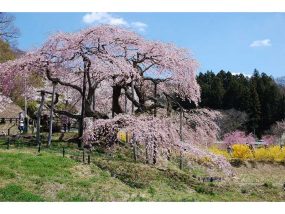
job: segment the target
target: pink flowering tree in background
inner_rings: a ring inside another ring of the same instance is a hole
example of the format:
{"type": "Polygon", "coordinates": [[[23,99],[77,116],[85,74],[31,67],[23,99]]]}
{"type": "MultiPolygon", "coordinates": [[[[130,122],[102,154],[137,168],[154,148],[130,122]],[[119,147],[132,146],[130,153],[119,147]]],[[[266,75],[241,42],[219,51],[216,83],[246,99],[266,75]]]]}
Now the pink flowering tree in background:
{"type": "Polygon", "coordinates": [[[274,124],[271,126],[270,130],[270,134],[274,136],[275,138],[275,143],[283,144],[284,146],[285,140],[285,120],[281,120],[283,121],[278,121],[274,124]]]}
{"type": "Polygon", "coordinates": [[[272,125],[271,129],[271,133],[276,136],[276,137],[281,138],[282,136],[285,132],[285,120],[281,120],[283,121],[278,121],[273,125],[272,125]]]}
{"type": "Polygon", "coordinates": [[[272,135],[265,135],[263,136],[262,137],[263,142],[264,141],[266,145],[272,145],[276,143],[276,137],[272,135]]]}
{"type": "Polygon", "coordinates": [[[236,131],[233,132],[225,134],[223,142],[227,145],[240,144],[247,144],[249,145],[255,142],[255,139],[251,133],[247,135],[246,134],[245,132],[236,130],[238,131],[236,131]]]}

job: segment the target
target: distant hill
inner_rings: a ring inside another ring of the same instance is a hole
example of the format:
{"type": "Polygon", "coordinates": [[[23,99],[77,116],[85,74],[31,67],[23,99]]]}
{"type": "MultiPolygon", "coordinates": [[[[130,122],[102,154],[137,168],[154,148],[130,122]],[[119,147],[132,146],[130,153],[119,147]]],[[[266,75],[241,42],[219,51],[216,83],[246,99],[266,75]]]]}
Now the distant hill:
{"type": "Polygon", "coordinates": [[[285,76],[281,77],[279,77],[274,80],[278,83],[277,84],[284,86],[285,86],[285,76]]]}
{"type": "Polygon", "coordinates": [[[23,51],[17,48],[13,48],[13,51],[16,57],[16,58],[20,57],[26,53],[26,52],[23,51]]]}
{"type": "Polygon", "coordinates": [[[12,46],[8,43],[5,42],[0,39],[0,63],[2,63],[9,60],[12,60],[21,56],[24,54],[25,54],[25,52],[21,50],[16,47],[12,46]]]}

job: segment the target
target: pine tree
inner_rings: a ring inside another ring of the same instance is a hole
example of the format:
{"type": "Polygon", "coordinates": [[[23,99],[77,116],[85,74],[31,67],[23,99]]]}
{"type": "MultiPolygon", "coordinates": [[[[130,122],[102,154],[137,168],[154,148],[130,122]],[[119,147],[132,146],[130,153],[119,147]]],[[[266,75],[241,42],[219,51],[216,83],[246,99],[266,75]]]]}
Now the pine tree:
{"type": "Polygon", "coordinates": [[[223,87],[222,81],[216,76],[213,80],[212,86],[211,88],[210,99],[211,107],[215,109],[221,109],[223,104],[223,98],[225,91],[223,87]]]}
{"type": "Polygon", "coordinates": [[[251,81],[250,88],[250,96],[251,98],[249,102],[249,107],[248,111],[247,111],[249,115],[248,128],[249,131],[255,133],[256,135],[260,135],[260,129],[259,131],[261,116],[261,107],[259,97],[256,89],[256,85],[254,81],[251,81]]]}

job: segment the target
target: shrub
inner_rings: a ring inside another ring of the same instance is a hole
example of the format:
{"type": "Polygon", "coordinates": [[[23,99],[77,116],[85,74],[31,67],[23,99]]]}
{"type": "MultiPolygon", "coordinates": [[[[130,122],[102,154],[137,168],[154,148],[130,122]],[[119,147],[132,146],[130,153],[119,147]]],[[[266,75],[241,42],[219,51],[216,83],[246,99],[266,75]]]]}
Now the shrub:
{"type": "Polygon", "coordinates": [[[260,161],[267,161],[271,158],[267,155],[269,154],[267,149],[263,148],[259,148],[254,151],[255,160],[260,161]]]}
{"type": "Polygon", "coordinates": [[[255,150],[255,160],[260,161],[266,161],[270,160],[268,149],[264,148],[259,148],[255,150]]]}
{"type": "Polygon", "coordinates": [[[280,162],[285,160],[285,150],[280,148],[280,146],[272,146],[268,148],[260,148],[255,150],[255,159],[261,161],[273,161],[280,162]]]}
{"type": "Polygon", "coordinates": [[[215,154],[224,156],[225,158],[230,159],[231,157],[231,155],[225,150],[220,149],[215,146],[214,146],[210,148],[210,151],[215,154]]]}
{"type": "Polygon", "coordinates": [[[251,159],[253,158],[253,155],[251,150],[248,145],[240,144],[236,144],[232,146],[233,152],[232,156],[233,158],[237,158],[242,160],[251,159]]]}
{"type": "Polygon", "coordinates": [[[280,162],[285,160],[285,150],[282,148],[281,150],[280,146],[272,146],[271,148],[270,146],[268,150],[271,158],[272,159],[277,162],[280,162]]]}
{"type": "Polygon", "coordinates": [[[222,150],[215,147],[210,148],[211,152],[215,153],[216,154],[221,155],[229,159],[234,158],[232,159],[246,160],[267,161],[271,161],[280,162],[285,161],[285,150],[284,148],[280,148],[280,146],[270,146],[266,148],[258,148],[253,151],[252,151],[248,145],[242,144],[236,144],[232,146],[233,151],[232,156],[225,150],[222,150]]]}

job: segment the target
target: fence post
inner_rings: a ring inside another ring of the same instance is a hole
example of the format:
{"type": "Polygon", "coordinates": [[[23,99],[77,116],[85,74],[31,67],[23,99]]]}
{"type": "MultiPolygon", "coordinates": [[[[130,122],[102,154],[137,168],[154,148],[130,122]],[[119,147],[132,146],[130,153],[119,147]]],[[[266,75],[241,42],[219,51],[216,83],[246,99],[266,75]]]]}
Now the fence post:
{"type": "Polygon", "coordinates": [[[85,150],[83,148],[83,165],[85,162],[85,150]]]}
{"type": "Polygon", "coordinates": [[[133,141],[133,149],[134,161],[137,162],[137,153],[136,142],[133,141]]]}
{"type": "Polygon", "coordinates": [[[10,137],[8,137],[7,148],[9,151],[10,143],[10,137]]]}
{"type": "Polygon", "coordinates": [[[65,156],[65,147],[64,146],[62,151],[63,153],[63,159],[65,156]]]}
{"type": "Polygon", "coordinates": [[[179,167],[181,171],[183,167],[183,158],[182,151],[180,151],[180,156],[179,167]]]}
{"type": "Polygon", "coordinates": [[[135,140],[134,139],[134,132],[131,136],[130,139],[129,139],[128,132],[126,132],[126,140],[129,144],[129,140],[130,142],[133,148],[133,153],[134,161],[137,162],[137,145],[135,140]]]}
{"type": "MultiPolygon", "coordinates": [[[[183,122],[182,124],[183,120],[182,122],[183,116],[183,110],[181,106],[180,107],[180,140],[181,142],[179,143],[183,143],[183,139],[182,130],[183,122]]],[[[182,170],[183,166],[183,154],[181,149],[180,154],[180,159],[179,163],[180,161],[179,166],[180,170],[182,170]]]]}
{"type": "Polygon", "coordinates": [[[88,153],[88,163],[90,166],[90,153],[88,153]]]}
{"type": "Polygon", "coordinates": [[[149,160],[148,147],[147,146],[149,145],[145,145],[145,152],[146,164],[149,164],[149,160]]]}

